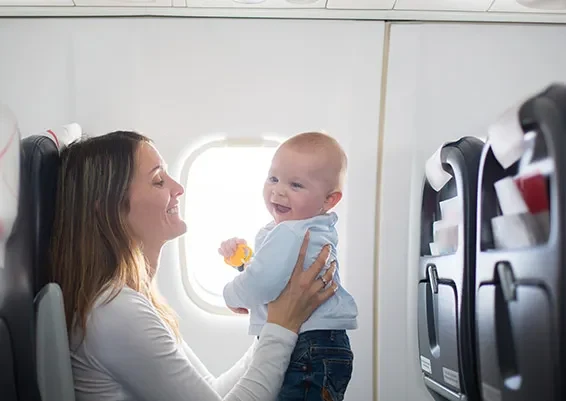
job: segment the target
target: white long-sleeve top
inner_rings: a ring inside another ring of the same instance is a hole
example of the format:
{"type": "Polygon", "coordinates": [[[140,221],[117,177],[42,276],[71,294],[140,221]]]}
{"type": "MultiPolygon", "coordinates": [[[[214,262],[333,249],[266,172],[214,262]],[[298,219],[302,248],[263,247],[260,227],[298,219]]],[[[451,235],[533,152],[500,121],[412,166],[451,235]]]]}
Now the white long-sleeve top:
{"type": "Polygon", "coordinates": [[[212,375],[184,341],[179,343],[146,297],[126,286],[110,303],[96,302],[87,321],[86,336],[82,342],[79,332],[71,334],[71,356],[76,397],[77,401],[162,401],[268,401],[275,400],[280,389],[298,335],[276,324],[266,324],[259,340],[255,340],[244,356],[230,369],[218,377],[212,375]]]}

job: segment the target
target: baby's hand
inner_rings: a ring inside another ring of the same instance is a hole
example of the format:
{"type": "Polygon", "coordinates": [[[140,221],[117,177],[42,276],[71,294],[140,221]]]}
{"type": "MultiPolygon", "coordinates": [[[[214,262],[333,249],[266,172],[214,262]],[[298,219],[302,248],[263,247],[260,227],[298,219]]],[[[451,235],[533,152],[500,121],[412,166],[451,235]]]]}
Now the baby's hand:
{"type": "Polygon", "coordinates": [[[224,258],[228,258],[232,256],[236,252],[238,244],[242,244],[247,245],[247,243],[244,239],[238,238],[232,238],[222,242],[220,247],[218,250],[219,254],[223,256],[224,258]]]}

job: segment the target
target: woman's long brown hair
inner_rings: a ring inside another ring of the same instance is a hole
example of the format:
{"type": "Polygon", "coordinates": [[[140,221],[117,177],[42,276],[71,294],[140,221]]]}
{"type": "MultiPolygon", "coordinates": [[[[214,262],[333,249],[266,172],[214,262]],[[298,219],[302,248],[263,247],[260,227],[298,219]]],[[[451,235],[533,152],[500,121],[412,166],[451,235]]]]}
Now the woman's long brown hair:
{"type": "Polygon", "coordinates": [[[70,335],[74,329],[80,329],[84,336],[86,332],[87,317],[98,297],[109,290],[105,303],[111,301],[125,285],[146,296],[177,337],[180,338],[178,323],[174,313],[160,298],[156,289],[152,284],[147,263],[138,245],[133,240],[126,221],[129,205],[128,191],[135,170],[137,150],[142,142],[150,142],[149,138],[132,131],[117,131],[101,136],[75,141],[61,152],[61,163],[57,191],[56,210],[50,254],[50,279],[60,285],[63,293],[67,326],[70,335]]]}

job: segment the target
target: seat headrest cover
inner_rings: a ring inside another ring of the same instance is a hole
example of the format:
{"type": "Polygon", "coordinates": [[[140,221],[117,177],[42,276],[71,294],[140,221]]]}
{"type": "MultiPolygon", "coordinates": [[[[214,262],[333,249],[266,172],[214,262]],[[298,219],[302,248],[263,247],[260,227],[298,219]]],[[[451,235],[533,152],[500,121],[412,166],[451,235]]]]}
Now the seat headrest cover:
{"type": "Polygon", "coordinates": [[[11,235],[14,223],[17,217],[19,193],[20,171],[20,135],[16,119],[14,115],[6,105],[0,104],[0,268],[4,268],[5,258],[5,250],[7,239],[11,235]]]}
{"type": "Polygon", "coordinates": [[[64,125],[55,129],[49,129],[45,131],[38,134],[50,138],[56,145],[60,152],[68,145],[72,142],[78,139],[82,136],[82,130],[79,124],[75,123],[69,123],[71,124],[64,125]]]}
{"type": "Polygon", "coordinates": [[[488,129],[488,141],[494,156],[503,168],[507,168],[520,159],[524,151],[524,133],[519,118],[519,111],[520,107],[524,101],[523,101],[505,111],[488,129]]]}
{"type": "Polygon", "coordinates": [[[442,143],[432,156],[428,159],[425,165],[425,174],[428,181],[431,186],[435,191],[439,191],[452,177],[449,173],[445,171],[442,165],[441,157],[441,153],[442,149],[446,143],[442,143]]]}

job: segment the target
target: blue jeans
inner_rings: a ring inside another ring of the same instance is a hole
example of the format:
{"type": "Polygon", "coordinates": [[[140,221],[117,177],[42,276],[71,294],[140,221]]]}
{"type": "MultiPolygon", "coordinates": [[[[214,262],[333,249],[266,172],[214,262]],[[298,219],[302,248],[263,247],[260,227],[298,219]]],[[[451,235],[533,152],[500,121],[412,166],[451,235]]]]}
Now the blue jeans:
{"type": "Polygon", "coordinates": [[[353,366],[353,354],[351,350],[349,338],[345,330],[314,330],[300,334],[281,388],[277,401],[342,401],[348,384],[351,378],[353,366]]]}

